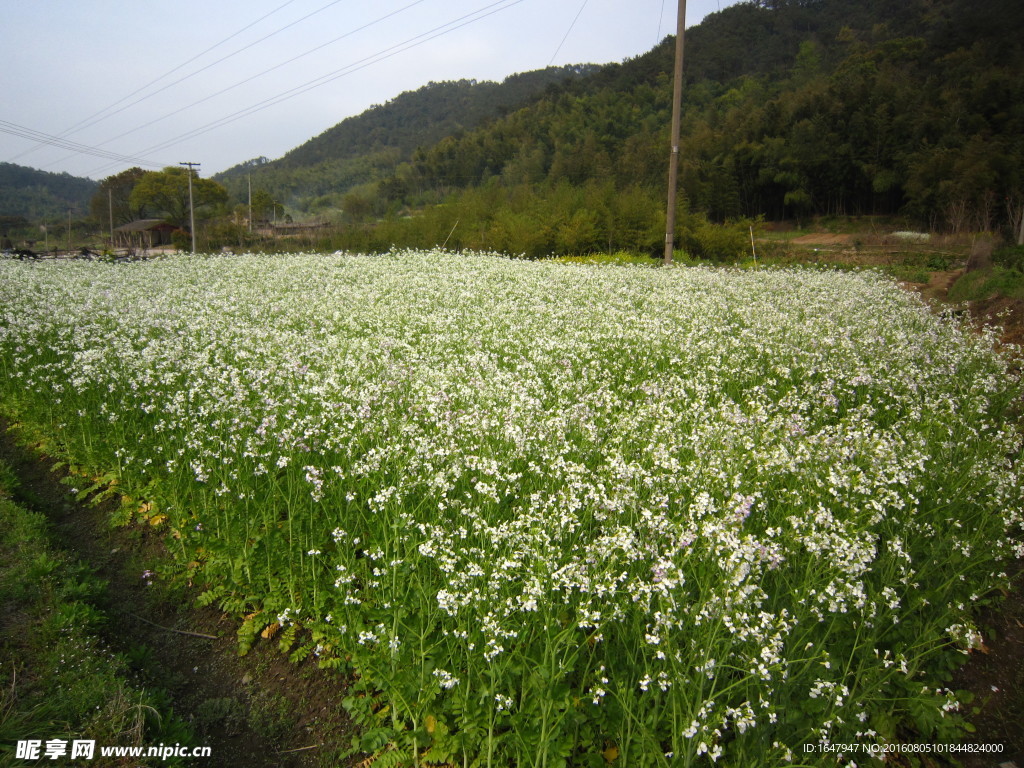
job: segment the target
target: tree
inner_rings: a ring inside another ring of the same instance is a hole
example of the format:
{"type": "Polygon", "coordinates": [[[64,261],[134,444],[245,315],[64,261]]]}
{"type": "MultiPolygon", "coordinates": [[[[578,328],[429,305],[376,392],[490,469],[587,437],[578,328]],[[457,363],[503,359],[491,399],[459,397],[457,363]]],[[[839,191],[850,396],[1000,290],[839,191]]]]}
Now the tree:
{"type": "Polygon", "coordinates": [[[257,221],[265,220],[271,217],[273,213],[274,201],[272,196],[266,189],[257,189],[252,191],[252,202],[251,206],[253,219],[257,221]]]}
{"type": "Polygon", "coordinates": [[[142,175],[135,185],[130,197],[131,205],[161,214],[167,221],[183,228],[187,228],[190,216],[189,199],[189,173],[192,173],[192,193],[193,203],[197,216],[228,200],[227,190],[218,183],[209,179],[201,179],[194,170],[171,166],[159,172],[148,172],[142,175]]]}
{"type": "Polygon", "coordinates": [[[147,173],[140,168],[134,167],[103,179],[90,201],[90,214],[104,227],[112,218],[114,227],[147,217],[146,207],[132,205],[131,195],[136,183],[147,173]]]}
{"type": "Polygon", "coordinates": [[[344,196],[342,203],[342,207],[345,213],[356,223],[360,223],[366,219],[372,212],[372,201],[365,196],[356,192],[350,192],[344,196]]]}

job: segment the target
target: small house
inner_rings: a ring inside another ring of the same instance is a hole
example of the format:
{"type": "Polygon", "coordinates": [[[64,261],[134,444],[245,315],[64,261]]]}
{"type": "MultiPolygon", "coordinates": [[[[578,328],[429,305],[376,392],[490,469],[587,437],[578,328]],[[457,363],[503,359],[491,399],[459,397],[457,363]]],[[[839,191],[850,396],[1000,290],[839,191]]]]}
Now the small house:
{"type": "Polygon", "coordinates": [[[178,228],[160,219],[140,219],[121,226],[114,229],[114,247],[147,249],[172,244],[172,233],[178,228]]]}

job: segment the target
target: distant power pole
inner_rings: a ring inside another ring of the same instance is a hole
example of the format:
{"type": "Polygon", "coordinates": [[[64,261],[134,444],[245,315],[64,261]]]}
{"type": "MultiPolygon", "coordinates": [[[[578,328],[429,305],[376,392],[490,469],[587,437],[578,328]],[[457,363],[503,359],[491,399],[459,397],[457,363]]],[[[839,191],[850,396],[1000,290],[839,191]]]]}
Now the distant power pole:
{"type": "Polygon", "coordinates": [[[178,165],[187,166],[189,170],[188,174],[189,190],[190,220],[192,252],[194,255],[196,252],[196,239],[194,215],[193,193],[192,188],[192,180],[193,168],[197,168],[202,164],[193,162],[182,162],[178,165]]]}
{"type": "Polygon", "coordinates": [[[680,146],[684,40],[686,0],[679,0],[678,4],[673,103],[671,138],[671,151],[669,167],[669,181],[664,264],[672,264],[675,234],[680,146]]]}

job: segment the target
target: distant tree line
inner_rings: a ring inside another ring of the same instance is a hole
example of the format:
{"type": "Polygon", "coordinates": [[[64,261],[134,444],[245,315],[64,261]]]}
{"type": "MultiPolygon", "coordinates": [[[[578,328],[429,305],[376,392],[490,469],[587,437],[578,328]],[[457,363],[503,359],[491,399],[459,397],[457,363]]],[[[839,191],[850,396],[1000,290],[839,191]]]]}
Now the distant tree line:
{"type": "Polygon", "coordinates": [[[159,171],[144,171],[136,166],[102,180],[90,202],[90,210],[94,218],[103,225],[112,220],[115,227],[140,219],[159,218],[186,230],[190,223],[190,174],[192,204],[199,220],[227,213],[228,193],[222,185],[210,179],[201,178],[195,170],[172,166],[159,171]]]}
{"type": "Polygon", "coordinates": [[[19,217],[36,222],[53,217],[66,217],[69,211],[79,217],[85,213],[89,199],[96,187],[96,182],[64,173],[52,173],[6,162],[0,164],[0,216],[19,217]]]}

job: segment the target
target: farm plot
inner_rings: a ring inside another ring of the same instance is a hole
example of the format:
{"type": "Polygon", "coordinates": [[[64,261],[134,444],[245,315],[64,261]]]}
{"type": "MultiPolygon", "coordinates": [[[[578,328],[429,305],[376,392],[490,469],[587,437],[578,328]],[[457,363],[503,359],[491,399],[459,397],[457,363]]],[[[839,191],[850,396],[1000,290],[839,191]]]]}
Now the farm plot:
{"type": "Polygon", "coordinates": [[[971,612],[1005,582],[1004,562],[1021,554],[1020,434],[1009,416],[1021,384],[993,349],[993,339],[931,314],[921,303],[874,273],[617,268],[520,262],[486,255],[398,252],[386,256],[182,257],[141,264],[0,262],[0,370],[3,407],[101,485],[113,480],[134,514],[165,530],[174,559],[160,576],[204,584],[203,599],[239,616],[241,647],[270,636],[295,657],[346,670],[352,681],[344,705],[363,726],[356,750],[378,755],[378,765],[597,766],[834,764],[865,757],[810,751],[805,745],[887,742],[914,731],[924,743],[957,736],[959,704],[943,676],[979,638],[971,612]]]}

